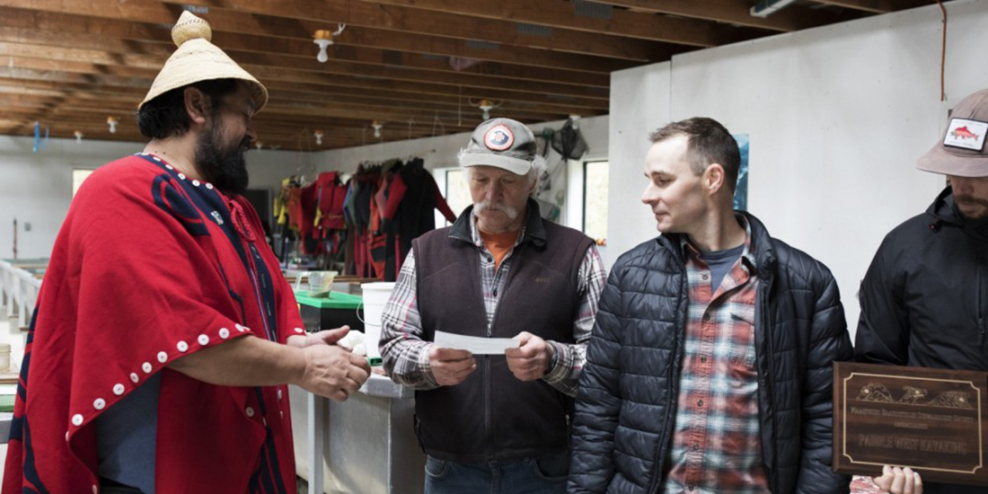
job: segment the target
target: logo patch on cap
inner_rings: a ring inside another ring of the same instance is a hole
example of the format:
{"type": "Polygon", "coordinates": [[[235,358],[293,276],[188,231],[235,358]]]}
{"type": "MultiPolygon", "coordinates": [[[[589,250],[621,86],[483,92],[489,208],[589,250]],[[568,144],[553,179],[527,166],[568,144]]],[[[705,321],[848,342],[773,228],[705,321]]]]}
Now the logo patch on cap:
{"type": "Polygon", "coordinates": [[[950,121],[943,143],[944,146],[979,151],[983,151],[988,129],[988,122],[984,122],[966,119],[955,118],[950,121]]]}
{"type": "Polygon", "coordinates": [[[487,148],[496,151],[503,151],[511,148],[514,143],[515,138],[511,130],[505,124],[500,124],[493,127],[486,132],[484,136],[484,142],[487,148]]]}

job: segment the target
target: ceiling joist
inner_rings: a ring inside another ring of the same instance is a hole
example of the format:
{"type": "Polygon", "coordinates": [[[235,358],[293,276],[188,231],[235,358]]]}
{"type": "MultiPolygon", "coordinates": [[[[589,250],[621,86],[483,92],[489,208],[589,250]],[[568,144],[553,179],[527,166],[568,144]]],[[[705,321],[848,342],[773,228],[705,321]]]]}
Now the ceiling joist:
{"type": "Polygon", "coordinates": [[[37,121],[54,137],[71,137],[76,130],[96,139],[144,141],[136,130],[136,109],[165,60],[175,51],[169,30],[182,11],[188,9],[211,24],[212,41],[269,88],[270,104],[255,120],[255,128],[267,146],[310,151],[468,131],[481,122],[481,100],[494,116],[508,116],[529,123],[605,114],[609,110],[610,72],[671,59],[674,54],[930,4],[933,0],[802,0],[765,19],[749,15],[755,0],[503,0],[497,3],[451,0],[0,0],[0,134],[32,135],[37,121]],[[347,27],[334,40],[325,63],[315,61],[314,31],[324,29],[334,30],[343,23],[347,27]],[[386,121],[382,137],[375,141],[371,121],[386,121]],[[111,116],[119,120],[117,133],[110,133],[105,119],[111,116]],[[324,131],[323,147],[314,146],[314,130],[324,131]]]}

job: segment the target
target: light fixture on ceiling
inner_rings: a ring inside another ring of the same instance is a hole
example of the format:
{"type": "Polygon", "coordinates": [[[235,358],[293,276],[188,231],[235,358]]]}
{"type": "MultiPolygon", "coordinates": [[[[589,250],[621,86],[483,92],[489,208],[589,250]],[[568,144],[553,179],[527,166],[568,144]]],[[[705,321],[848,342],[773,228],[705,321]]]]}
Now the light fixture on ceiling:
{"type": "Polygon", "coordinates": [[[317,30],[314,34],[314,43],[319,46],[319,52],[316,59],[321,63],[325,63],[328,59],[327,48],[334,43],[333,38],[340,35],[345,28],[346,24],[339,24],[337,31],[323,30],[317,30]]]}
{"type": "Polygon", "coordinates": [[[381,130],[383,126],[383,122],[382,122],[378,120],[373,120],[372,125],[373,130],[374,128],[374,137],[377,138],[381,138],[381,130]]]}
{"type": "Polygon", "coordinates": [[[323,142],[324,133],[320,130],[315,130],[314,132],[314,136],[316,140],[316,144],[321,146],[323,142]]]}
{"type": "Polygon", "coordinates": [[[109,131],[111,134],[115,134],[116,132],[119,121],[118,119],[112,116],[108,116],[110,117],[107,117],[107,123],[109,127],[109,131]]]}
{"type": "Polygon", "coordinates": [[[796,2],[796,0],[758,0],[755,5],[751,7],[749,12],[751,16],[761,18],[766,18],[771,15],[796,2]]]}
{"type": "Polygon", "coordinates": [[[84,135],[80,130],[75,130],[73,133],[74,137],[76,138],[76,142],[81,142],[84,135]]]}
{"type": "Polygon", "coordinates": [[[478,108],[483,112],[482,116],[485,121],[491,119],[490,111],[501,106],[504,103],[495,103],[490,100],[486,99],[482,99],[478,102],[474,102],[472,99],[468,101],[472,106],[476,106],[478,108]]]}

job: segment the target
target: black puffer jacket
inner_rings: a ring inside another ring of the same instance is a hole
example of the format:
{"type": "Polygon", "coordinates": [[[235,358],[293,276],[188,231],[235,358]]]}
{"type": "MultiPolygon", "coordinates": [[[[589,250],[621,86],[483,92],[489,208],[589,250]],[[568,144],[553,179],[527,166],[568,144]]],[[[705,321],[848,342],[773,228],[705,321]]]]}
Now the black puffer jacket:
{"type": "MultiPolygon", "coordinates": [[[[676,235],[666,235],[645,243],[618,258],[603,293],[576,404],[569,492],[573,493],[657,493],[662,491],[662,474],[674,427],[688,302],[685,260],[676,235]]],[[[832,384],[832,360],[851,360],[853,356],[837,285],[828,269],[807,255],[769,236],[761,222],[746,214],[751,227],[753,253],[757,263],[756,347],[762,455],[773,494],[846,492],[850,479],[831,472],[832,384]]]]}
{"type": "MultiPolygon", "coordinates": [[[[988,220],[968,221],[958,214],[953,202],[952,191],[948,186],[937,198],[925,213],[906,221],[888,234],[879,248],[863,282],[860,295],[861,314],[856,335],[855,355],[858,361],[925,367],[988,371],[988,337],[985,332],[988,308],[988,220]]],[[[988,493],[988,488],[940,485],[924,482],[924,492],[928,494],[951,493],[988,493]]]]}

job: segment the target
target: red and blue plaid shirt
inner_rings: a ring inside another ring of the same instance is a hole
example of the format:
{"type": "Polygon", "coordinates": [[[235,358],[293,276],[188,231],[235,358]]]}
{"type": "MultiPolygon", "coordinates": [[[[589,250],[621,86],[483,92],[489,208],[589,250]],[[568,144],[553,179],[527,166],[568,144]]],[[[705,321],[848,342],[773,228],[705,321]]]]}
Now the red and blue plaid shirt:
{"type": "Polygon", "coordinates": [[[758,387],[755,360],[755,307],[757,288],[755,261],[750,251],[751,229],[744,223],[747,234],[742,254],[717,287],[712,286],[711,272],[696,248],[684,239],[681,244],[687,258],[686,267],[689,292],[689,307],[674,436],[667,463],[664,493],[699,493],[744,494],[769,492],[766,472],[763,466],[759,433],[758,387]]]}

